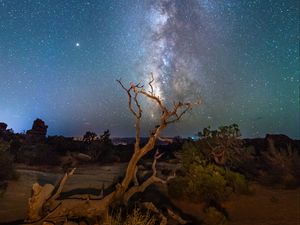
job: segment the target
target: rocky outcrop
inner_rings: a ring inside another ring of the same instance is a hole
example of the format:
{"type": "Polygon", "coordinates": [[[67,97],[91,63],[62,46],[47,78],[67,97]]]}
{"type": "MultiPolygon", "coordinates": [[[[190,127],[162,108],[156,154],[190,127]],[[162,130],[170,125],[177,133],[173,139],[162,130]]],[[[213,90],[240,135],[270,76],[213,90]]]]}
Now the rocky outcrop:
{"type": "Polygon", "coordinates": [[[40,140],[45,138],[47,133],[47,129],[48,127],[43,120],[39,119],[36,119],[33,123],[32,129],[27,131],[26,133],[28,137],[32,138],[36,140],[40,140]]]}
{"type": "Polygon", "coordinates": [[[7,124],[3,122],[0,122],[0,132],[2,132],[6,131],[7,127],[7,124]]]}
{"type": "Polygon", "coordinates": [[[244,142],[245,146],[254,146],[257,155],[259,155],[263,152],[268,150],[269,145],[269,141],[272,141],[277,149],[287,149],[289,145],[292,149],[293,149],[297,150],[300,154],[300,141],[298,140],[294,140],[285,135],[281,134],[266,134],[265,138],[264,138],[244,139],[244,142]]]}

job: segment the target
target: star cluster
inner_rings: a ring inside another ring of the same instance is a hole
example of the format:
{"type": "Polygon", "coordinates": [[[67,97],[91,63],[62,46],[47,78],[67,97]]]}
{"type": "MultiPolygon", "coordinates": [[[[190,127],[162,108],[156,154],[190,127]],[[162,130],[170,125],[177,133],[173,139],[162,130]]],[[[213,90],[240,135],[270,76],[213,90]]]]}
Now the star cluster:
{"type": "MultiPolygon", "coordinates": [[[[299,6],[297,1],[247,0],[229,0],[219,1],[197,0],[85,0],[0,0],[0,121],[4,121],[17,132],[29,129],[33,120],[38,117],[43,119],[49,126],[49,134],[61,134],[69,136],[78,136],[89,130],[100,132],[109,128],[113,136],[132,136],[134,132],[133,119],[127,108],[126,95],[114,80],[121,78],[124,83],[148,81],[152,72],[155,79],[155,93],[167,102],[190,100],[201,98],[202,104],[196,108],[180,122],[166,131],[168,135],[191,136],[209,124],[213,127],[234,123],[239,124],[243,135],[247,137],[256,137],[263,136],[267,133],[283,133],[295,138],[300,138],[299,129],[299,6]]],[[[144,102],[144,134],[147,135],[157,117],[157,112],[149,102],[144,102]]]]}

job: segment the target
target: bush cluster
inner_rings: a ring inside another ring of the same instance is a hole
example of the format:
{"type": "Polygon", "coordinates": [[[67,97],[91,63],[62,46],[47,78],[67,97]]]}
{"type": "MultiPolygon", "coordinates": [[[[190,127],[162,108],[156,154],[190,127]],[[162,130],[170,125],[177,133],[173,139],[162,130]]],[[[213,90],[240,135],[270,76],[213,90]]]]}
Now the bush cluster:
{"type": "MultiPolygon", "coordinates": [[[[2,140],[0,140],[0,183],[2,183],[6,180],[9,180],[17,178],[17,174],[14,167],[13,162],[13,157],[9,154],[8,150],[10,146],[11,145],[7,142],[2,140]]],[[[1,186],[0,188],[1,190],[1,186]]]]}
{"type": "Polygon", "coordinates": [[[218,203],[228,199],[232,193],[249,193],[248,184],[244,176],[238,173],[234,172],[229,169],[223,168],[213,164],[204,165],[193,163],[189,167],[184,176],[180,176],[170,182],[169,186],[169,193],[172,197],[179,198],[183,198],[193,202],[205,202],[209,204],[213,202],[217,202],[218,203]]]}
{"type": "Polygon", "coordinates": [[[53,150],[50,145],[44,144],[37,144],[35,145],[25,145],[20,148],[15,157],[15,161],[19,163],[23,163],[29,165],[59,165],[60,163],[59,157],[58,153],[53,150]]]}
{"type": "MultiPolygon", "coordinates": [[[[232,169],[228,164],[220,166],[210,157],[212,149],[210,144],[214,143],[217,145],[222,144],[223,138],[235,138],[239,136],[239,128],[235,125],[222,127],[219,130],[213,131],[209,129],[204,129],[201,135],[204,139],[193,142],[187,142],[183,145],[182,152],[182,169],[183,173],[175,179],[170,182],[169,187],[169,194],[173,197],[177,198],[181,197],[194,202],[203,202],[208,203],[208,205],[222,202],[229,198],[232,193],[244,194],[249,193],[248,183],[244,175],[234,171],[232,169]]],[[[229,144],[224,151],[228,152],[227,156],[232,156],[238,150],[231,150],[229,144]]],[[[237,165],[240,159],[235,157],[231,157],[231,162],[237,165]]],[[[236,148],[240,144],[235,144],[236,148]]]]}
{"type": "Polygon", "coordinates": [[[9,180],[17,178],[17,174],[14,167],[13,163],[13,159],[11,155],[7,152],[0,151],[0,182],[4,181],[5,180],[9,180]]]}

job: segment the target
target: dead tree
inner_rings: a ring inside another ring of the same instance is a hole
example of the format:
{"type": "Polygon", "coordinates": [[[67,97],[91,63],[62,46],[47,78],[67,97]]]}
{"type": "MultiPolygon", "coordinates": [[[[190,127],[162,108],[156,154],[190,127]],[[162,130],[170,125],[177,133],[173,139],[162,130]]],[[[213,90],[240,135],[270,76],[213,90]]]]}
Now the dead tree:
{"type": "Polygon", "coordinates": [[[135,119],[135,139],[134,152],[128,164],[126,172],[122,181],[116,185],[114,191],[104,196],[98,197],[85,197],[73,199],[72,198],[60,199],[59,196],[68,177],[73,174],[74,170],[69,173],[67,173],[55,189],[47,187],[48,193],[41,192],[42,187],[38,188],[40,193],[44,193],[42,199],[37,192],[29,201],[29,210],[27,222],[33,224],[41,224],[46,221],[50,221],[56,224],[63,221],[74,218],[100,218],[104,224],[109,219],[109,207],[118,203],[127,204],[131,197],[138,192],[142,192],[150,185],[156,182],[161,182],[165,183],[176,175],[172,175],[166,179],[162,179],[157,176],[155,165],[157,160],[161,157],[160,153],[156,152],[152,166],[152,175],[141,184],[138,183],[136,176],[138,168],[138,163],[140,159],[154,148],[157,139],[169,141],[168,139],[161,136],[161,133],[167,126],[180,120],[185,113],[192,109],[193,105],[199,103],[184,103],[180,102],[174,103],[172,109],[168,109],[166,105],[162,99],[154,93],[153,84],[154,81],[153,76],[148,85],[149,90],[146,90],[143,85],[131,83],[127,89],[119,79],[117,81],[128,96],[128,107],[135,119]],[[139,97],[144,97],[154,102],[158,107],[160,111],[160,116],[158,124],[152,131],[146,144],[142,146],[140,142],[141,128],[141,122],[143,110],[139,101],[139,97]]]}

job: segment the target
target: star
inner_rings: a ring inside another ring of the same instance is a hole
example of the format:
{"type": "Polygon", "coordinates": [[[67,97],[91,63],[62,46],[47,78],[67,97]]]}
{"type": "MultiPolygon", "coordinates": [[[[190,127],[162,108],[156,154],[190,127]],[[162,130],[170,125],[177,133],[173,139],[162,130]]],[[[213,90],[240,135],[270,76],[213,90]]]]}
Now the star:
{"type": "MultiPolygon", "coordinates": [[[[174,128],[166,131],[166,135],[189,136],[209,125],[216,127],[233,122],[239,123],[243,137],[264,137],[266,133],[282,133],[299,139],[299,87],[300,81],[299,74],[298,21],[299,8],[296,0],[276,1],[246,0],[219,1],[195,0],[184,1],[164,0],[139,1],[141,0],[97,1],[78,0],[74,1],[61,1],[59,5],[46,1],[11,0],[7,1],[0,0],[0,43],[7,43],[0,46],[0,121],[5,122],[18,133],[31,128],[33,119],[40,117],[48,124],[50,135],[64,135],[71,136],[85,133],[89,129],[102,133],[104,129],[110,129],[114,136],[134,136],[132,116],[126,105],[127,101],[126,96],[115,82],[115,78],[121,78],[126,86],[130,88],[130,80],[134,84],[141,81],[149,92],[148,83],[153,72],[153,93],[172,108],[173,101],[196,101],[201,98],[202,104],[198,106],[174,128]],[[255,129],[250,128],[254,118],[261,118],[255,125],[255,129]],[[87,120],[90,126],[83,125],[87,120]],[[21,117],[14,117],[18,113],[21,117]]],[[[148,135],[148,131],[160,115],[152,102],[142,98],[144,122],[142,126],[143,135],[148,135]]]]}

